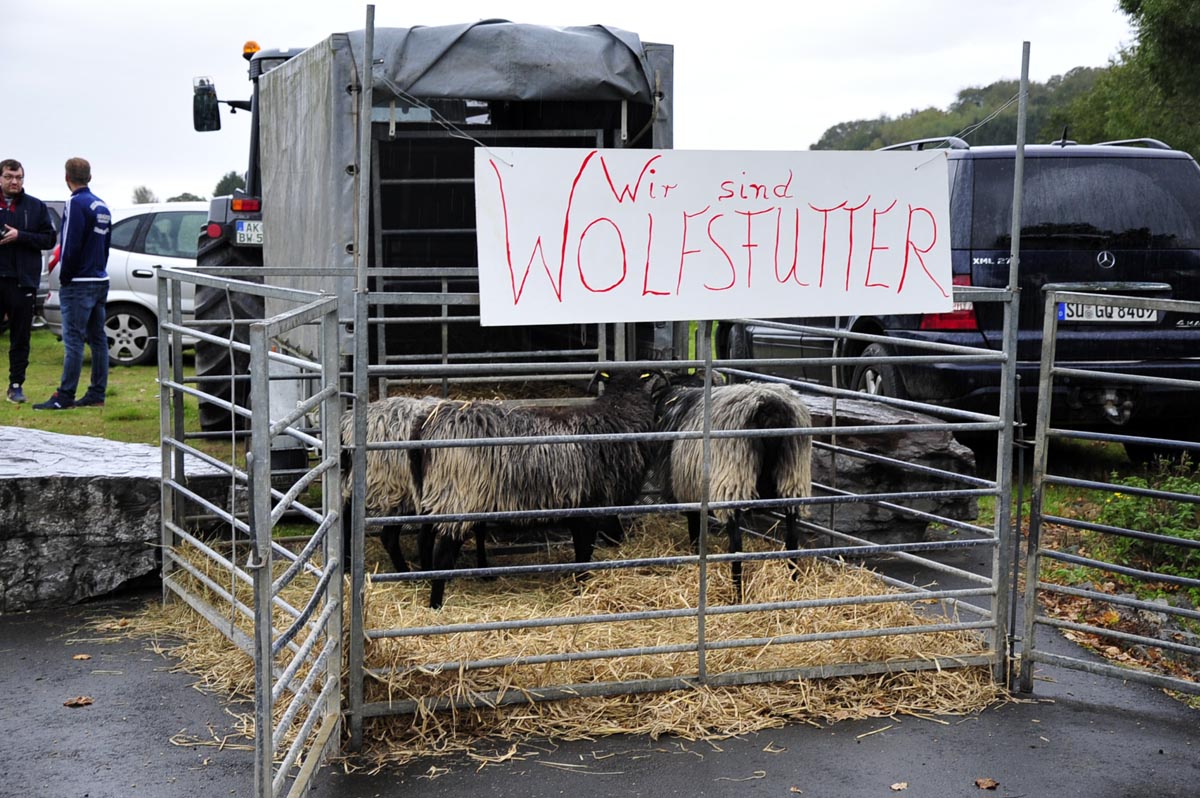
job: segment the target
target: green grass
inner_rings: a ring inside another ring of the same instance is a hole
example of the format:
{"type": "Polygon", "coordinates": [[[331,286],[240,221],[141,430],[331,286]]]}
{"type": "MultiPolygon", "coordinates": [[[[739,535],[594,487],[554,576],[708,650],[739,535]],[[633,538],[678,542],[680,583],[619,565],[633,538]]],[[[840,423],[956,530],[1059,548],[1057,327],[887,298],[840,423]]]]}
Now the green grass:
{"type": "MultiPolygon", "coordinates": [[[[48,329],[38,329],[32,333],[30,362],[23,388],[28,400],[25,404],[0,403],[0,425],[103,438],[123,442],[157,444],[159,440],[159,396],[156,365],[110,368],[106,404],[102,407],[73,408],[65,411],[34,411],[32,405],[45,400],[56,390],[60,382],[63,362],[63,346],[48,329]]],[[[189,429],[198,429],[196,400],[187,397],[185,401],[185,418],[189,429]]],[[[86,389],[90,373],[90,355],[86,352],[80,379],[80,394],[86,389]]],[[[7,334],[0,341],[0,349],[4,354],[4,378],[7,382],[7,334]]],[[[191,354],[185,354],[185,372],[192,373],[191,354]]]]}

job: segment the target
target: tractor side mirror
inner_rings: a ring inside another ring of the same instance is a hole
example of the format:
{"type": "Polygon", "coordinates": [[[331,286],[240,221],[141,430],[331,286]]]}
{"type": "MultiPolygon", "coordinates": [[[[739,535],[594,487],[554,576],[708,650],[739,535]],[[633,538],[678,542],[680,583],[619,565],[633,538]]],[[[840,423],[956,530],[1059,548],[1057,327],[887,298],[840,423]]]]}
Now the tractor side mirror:
{"type": "Polygon", "coordinates": [[[204,132],[220,130],[221,126],[219,110],[219,103],[214,85],[209,77],[196,77],[193,81],[194,94],[193,99],[193,123],[195,131],[204,132]]]}

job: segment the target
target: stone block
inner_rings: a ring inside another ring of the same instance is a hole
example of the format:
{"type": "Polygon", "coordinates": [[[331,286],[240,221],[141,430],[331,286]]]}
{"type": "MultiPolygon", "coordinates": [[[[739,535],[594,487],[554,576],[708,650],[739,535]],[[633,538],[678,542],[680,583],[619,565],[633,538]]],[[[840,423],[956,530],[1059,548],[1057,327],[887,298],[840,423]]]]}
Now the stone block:
{"type": "MultiPolygon", "coordinates": [[[[130,580],[156,573],[159,569],[161,452],[157,446],[126,443],[12,427],[0,427],[0,534],[0,613],[74,604],[112,591],[130,580]]],[[[212,482],[220,472],[194,460],[187,472],[212,482]]]]}
{"type": "MultiPolygon", "coordinates": [[[[813,481],[856,494],[938,491],[961,489],[969,486],[943,478],[925,475],[899,465],[877,462],[847,454],[840,454],[835,458],[829,450],[814,448],[813,481]]],[[[975,475],[976,467],[973,451],[958,442],[949,430],[914,430],[879,433],[870,432],[838,435],[838,447],[880,455],[910,464],[932,467],[960,474],[975,475]]],[[[812,520],[845,533],[863,537],[878,543],[910,542],[924,539],[927,523],[891,509],[868,503],[840,503],[833,505],[832,524],[828,506],[813,507],[812,520]]],[[[837,426],[862,426],[936,424],[939,419],[869,400],[837,399],[837,426]]],[[[945,497],[906,497],[895,504],[957,520],[973,520],[979,515],[975,498],[945,497]]],[[[805,394],[804,399],[812,414],[814,426],[831,427],[834,407],[832,398],[805,394]]]]}

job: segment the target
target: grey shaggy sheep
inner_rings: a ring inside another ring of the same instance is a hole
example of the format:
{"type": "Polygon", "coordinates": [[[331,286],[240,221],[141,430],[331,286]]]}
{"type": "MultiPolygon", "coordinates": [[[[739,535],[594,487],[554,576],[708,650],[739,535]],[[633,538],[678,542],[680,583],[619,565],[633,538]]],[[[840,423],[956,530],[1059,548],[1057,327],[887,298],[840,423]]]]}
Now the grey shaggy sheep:
{"type": "MultiPolygon", "coordinates": [[[[780,498],[807,497],[811,495],[812,440],[808,435],[781,435],[776,437],[714,438],[710,445],[710,502],[780,498]]],[[[767,382],[712,386],[711,430],[716,431],[811,427],[811,415],[799,396],[788,387],[767,382]]],[[[697,439],[669,441],[659,449],[657,460],[665,501],[700,502],[703,483],[703,440],[697,439]]],[[[661,394],[657,415],[657,429],[664,431],[699,431],[703,430],[704,388],[676,385],[661,394]]],[[[718,509],[713,512],[729,533],[729,550],[734,553],[742,551],[742,509],[718,509]]],[[[786,548],[792,550],[798,547],[798,532],[795,524],[796,506],[785,508],[786,548]]],[[[698,511],[687,513],[692,545],[698,543],[700,522],[698,511]]],[[[741,562],[735,562],[732,569],[737,600],[742,599],[741,562]]]]}
{"type": "MultiPolygon", "coordinates": [[[[410,515],[419,512],[418,491],[411,472],[409,452],[401,449],[367,450],[365,509],[376,515],[410,515]]],[[[432,397],[412,397],[396,396],[369,403],[366,412],[366,442],[373,443],[410,440],[415,426],[442,400],[432,397]]],[[[400,526],[387,524],[381,531],[381,541],[396,571],[408,571],[408,566],[399,544],[400,526]]],[[[343,486],[343,528],[344,550],[348,551],[351,526],[353,481],[346,477],[343,486]]],[[[342,416],[340,428],[343,447],[353,443],[353,411],[342,416]]]]}
{"type": "MultiPolygon", "coordinates": [[[[633,503],[640,492],[651,453],[647,441],[590,443],[574,442],[512,446],[447,447],[413,451],[413,472],[420,487],[421,512],[432,515],[614,506],[633,503]]],[[[656,393],[666,386],[665,377],[659,373],[616,368],[600,377],[607,387],[602,395],[587,405],[564,407],[513,407],[494,402],[442,403],[414,431],[414,440],[463,440],[488,438],[652,432],[656,393]]],[[[473,522],[448,522],[421,529],[421,565],[437,570],[452,569],[466,536],[476,529],[473,522]]],[[[564,520],[572,534],[576,562],[590,562],[596,534],[594,519],[570,518],[564,520]]],[[[444,580],[433,580],[429,606],[439,608],[444,600],[444,580]]],[[[620,522],[611,517],[604,522],[609,529],[620,522]]]]}

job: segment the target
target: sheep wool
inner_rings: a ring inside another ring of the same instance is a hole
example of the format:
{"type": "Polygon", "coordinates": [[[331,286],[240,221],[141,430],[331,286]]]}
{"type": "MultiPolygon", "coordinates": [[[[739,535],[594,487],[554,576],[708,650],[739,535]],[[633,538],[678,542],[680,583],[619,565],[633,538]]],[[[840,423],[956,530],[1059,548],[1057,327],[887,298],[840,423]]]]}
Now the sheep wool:
{"type": "MultiPolygon", "coordinates": [[[[640,492],[650,457],[649,445],[643,441],[595,442],[570,441],[514,446],[431,447],[414,454],[414,471],[419,479],[421,512],[432,515],[600,507],[633,503],[640,492]]],[[[650,432],[654,426],[655,392],[666,385],[660,373],[615,368],[606,378],[604,394],[586,405],[563,407],[510,407],[496,402],[442,403],[416,429],[414,437],[424,440],[470,440],[503,437],[562,436],[650,432]]],[[[458,551],[476,524],[469,522],[439,522],[435,532],[423,531],[422,552],[429,545],[433,567],[439,570],[452,567],[458,551]]],[[[570,518],[563,522],[572,529],[577,563],[590,561],[595,538],[596,519],[570,518]]],[[[430,606],[441,606],[441,587],[436,579],[430,606]]]]}
{"type": "MultiPolygon", "coordinates": [[[[710,442],[710,501],[731,501],[763,498],[806,497],[811,495],[812,442],[809,435],[791,435],[767,438],[717,438],[710,442]]],[[[811,427],[811,415],[799,396],[786,386],[768,383],[746,383],[716,386],[712,390],[711,429],[715,431],[811,427]]],[[[702,439],[676,440],[670,446],[664,461],[664,489],[669,491],[672,501],[697,502],[701,499],[703,458],[702,439]]],[[[665,394],[661,403],[659,429],[675,431],[702,431],[704,389],[695,387],[673,387],[665,394]]],[[[720,521],[727,522],[731,518],[732,508],[713,511],[720,521]]]]}

